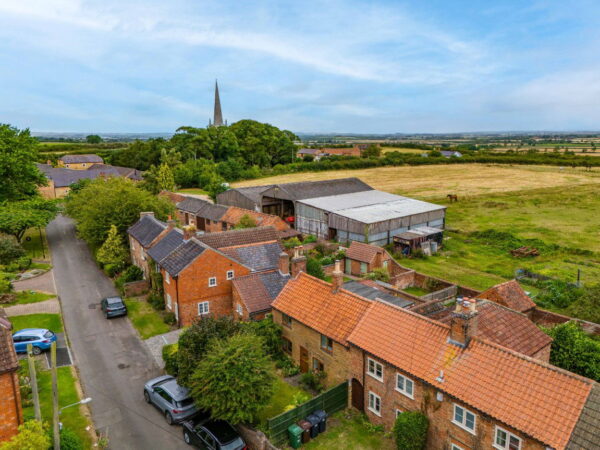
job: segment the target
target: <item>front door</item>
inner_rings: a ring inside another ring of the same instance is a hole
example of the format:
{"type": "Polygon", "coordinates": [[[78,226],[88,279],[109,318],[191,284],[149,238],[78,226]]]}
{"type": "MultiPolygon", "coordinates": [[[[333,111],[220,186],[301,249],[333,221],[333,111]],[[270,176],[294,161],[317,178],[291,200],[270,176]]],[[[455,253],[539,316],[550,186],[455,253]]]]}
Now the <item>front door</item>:
{"type": "Polygon", "coordinates": [[[309,367],[308,362],[308,350],[300,345],[300,370],[303,374],[304,373],[308,372],[309,367]]]}
{"type": "Polygon", "coordinates": [[[353,378],[352,381],[352,393],[351,391],[352,399],[352,406],[356,408],[356,409],[360,411],[364,411],[364,392],[362,384],[358,380],[353,378]]]}

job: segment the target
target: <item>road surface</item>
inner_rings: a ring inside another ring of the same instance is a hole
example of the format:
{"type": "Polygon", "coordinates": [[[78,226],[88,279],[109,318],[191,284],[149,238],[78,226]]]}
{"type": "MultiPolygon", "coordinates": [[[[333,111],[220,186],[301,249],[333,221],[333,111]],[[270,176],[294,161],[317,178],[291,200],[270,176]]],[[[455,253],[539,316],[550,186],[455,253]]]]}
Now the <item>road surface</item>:
{"type": "Polygon", "coordinates": [[[65,325],[75,363],[79,370],[85,395],[93,399],[90,405],[93,421],[98,430],[108,434],[111,449],[179,449],[190,448],[183,442],[181,426],[168,426],[161,414],[152,406],[145,403],[143,397],[143,385],[147,379],[160,375],[160,371],[146,346],[138,337],[129,320],[124,317],[106,320],[102,314],[99,305],[100,299],[117,293],[111,282],[96,266],[85,243],[76,238],[73,222],[68,218],[59,215],[47,228],[47,235],[52,256],[56,286],[61,303],[65,325]]]}

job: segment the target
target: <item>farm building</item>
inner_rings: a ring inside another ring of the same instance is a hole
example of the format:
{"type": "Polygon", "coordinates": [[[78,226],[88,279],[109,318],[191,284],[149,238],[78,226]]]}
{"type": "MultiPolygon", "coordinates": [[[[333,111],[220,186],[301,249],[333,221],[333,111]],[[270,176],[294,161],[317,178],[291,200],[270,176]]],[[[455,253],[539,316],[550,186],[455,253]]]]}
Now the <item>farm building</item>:
{"type": "Polygon", "coordinates": [[[446,207],[376,190],[369,190],[361,192],[346,193],[299,200],[296,203],[295,228],[300,232],[327,239],[336,239],[343,243],[352,241],[367,242],[377,245],[385,245],[392,242],[394,236],[412,229],[427,227],[444,228],[446,207]]]}

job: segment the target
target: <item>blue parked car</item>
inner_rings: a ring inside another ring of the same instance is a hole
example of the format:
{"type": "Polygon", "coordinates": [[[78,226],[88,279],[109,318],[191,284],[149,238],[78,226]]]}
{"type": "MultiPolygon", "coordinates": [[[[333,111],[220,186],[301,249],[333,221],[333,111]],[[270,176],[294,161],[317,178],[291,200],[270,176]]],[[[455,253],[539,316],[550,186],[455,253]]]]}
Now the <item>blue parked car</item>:
{"type": "Polygon", "coordinates": [[[23,329],[13,334],[13,341],[16,353],[26,353],[28,344],[32,344],[32,351],[34,355],[38,355],[42,353],[42,351],[50,349],[52,343],[57,340],[55,333],[46,329],[23,329]]]}

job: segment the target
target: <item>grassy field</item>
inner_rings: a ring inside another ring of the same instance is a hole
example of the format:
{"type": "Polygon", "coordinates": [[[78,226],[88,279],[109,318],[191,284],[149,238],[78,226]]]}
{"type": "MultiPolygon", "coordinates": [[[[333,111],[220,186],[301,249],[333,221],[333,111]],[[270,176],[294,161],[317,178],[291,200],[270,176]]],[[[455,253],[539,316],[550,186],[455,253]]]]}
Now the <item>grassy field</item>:
{"type": "Polygon", "coordinates": [[[172,329],[166,324],[165,324],[160,314],[152,308],[153,307],[144,300],[132,299],[125,299],[125,303],[127,307],[128,316],[134,326],[140,335],[142,339],[147,339],[156,335],[166,333],[172,329]]]}
{"type": "Polygon", "coordinates": [[[63,327],[60,315],[58,314],[28,314],[30,315],[11,316],[9,319],[13,326],[13,333],[19,330],[27,328],[41,328],[50,330],[56,333],[63,332],[63,327]]]}
{"type": "MultiPolygon", "coordinates": [[[[89,419],[83,415],[79,406],[73,406],[62,411],[60,415],[60,421],[64,427],[69,429],[76,433],[80,438],[85,448],[92,448],[92,442],[89,434],[85,428],[90,425],[89,419]]],[[[57,377],[59,392],[59,408],[78,402],[80,399],[76,386],[76,380],[73,367],[59,367],[57,370],[57,377]]],[[[37,364],[37,377],[40,402],[40,407],[43,421],[51,425],[52,419],[52,378],[50,370],[41,370],[37,364]]],[[[23,407],[24,420],[29,420],[34,419],[34,411],[33,404],[23,407]]],[[[20,362],[24,374],[28,372],[26,359],[20,362]]]]}
{"type": "Polygon", "coordinates": [[[428,153],[428,150],[419,149],[413,148],[405,148],[391,147],[381,146],[382,154],[388,153],[396,151],[401,153],[405,153],[418,154],[428,153]]]}

